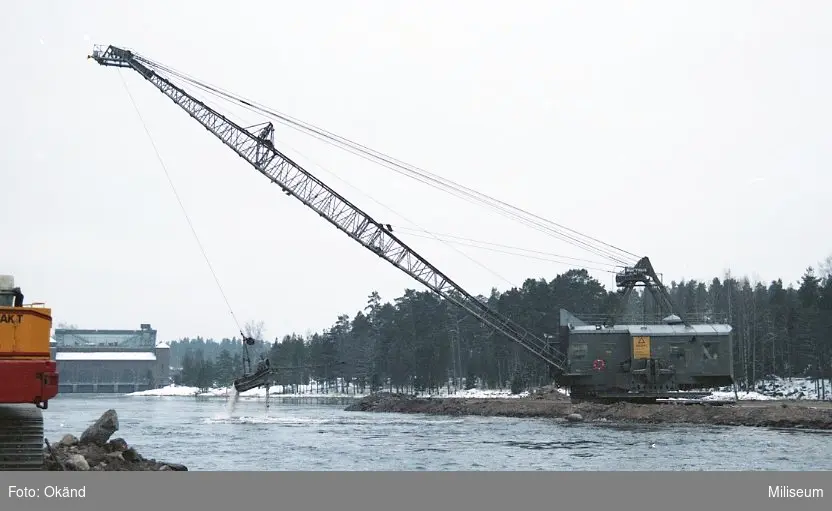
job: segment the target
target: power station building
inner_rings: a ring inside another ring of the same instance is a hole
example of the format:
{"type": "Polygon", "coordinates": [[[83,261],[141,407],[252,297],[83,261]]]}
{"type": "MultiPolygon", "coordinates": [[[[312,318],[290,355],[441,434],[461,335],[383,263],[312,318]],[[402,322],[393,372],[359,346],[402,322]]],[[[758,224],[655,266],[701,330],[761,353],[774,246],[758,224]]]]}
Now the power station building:
{"type": "Polygon", "coordinates": [[[156,332],[149,324],[142,324],[139,330],[103,330],[55,329],[52,348],[59,375],[59,393],[125,393],[157,388],[168,385],[170,378],[170,349],[165,343],[157,343],[156,332]]]}

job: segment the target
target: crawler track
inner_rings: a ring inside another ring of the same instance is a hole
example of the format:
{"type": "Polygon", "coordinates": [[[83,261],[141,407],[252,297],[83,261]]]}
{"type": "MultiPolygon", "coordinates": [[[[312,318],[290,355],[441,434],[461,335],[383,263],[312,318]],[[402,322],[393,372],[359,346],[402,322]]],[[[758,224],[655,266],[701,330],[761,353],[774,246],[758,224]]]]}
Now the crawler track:
{"type": "Polygon", "coordinates": [[[0,405],[0,471],[38,471],[43,469],[43,454],[44,436],[42,411],[34,405],[6,405],[0,405]]]}

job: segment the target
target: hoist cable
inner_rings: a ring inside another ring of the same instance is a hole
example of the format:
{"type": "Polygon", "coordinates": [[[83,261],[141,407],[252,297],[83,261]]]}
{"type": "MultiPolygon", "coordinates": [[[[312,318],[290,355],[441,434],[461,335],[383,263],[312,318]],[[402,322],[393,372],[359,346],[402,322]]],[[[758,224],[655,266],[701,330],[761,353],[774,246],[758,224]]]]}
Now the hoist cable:
{"type": "Polygon", "coordinates": [[[457,197],[461,194],[481,202],[530,226],[534,225],[546,229],[551,235],[569,243],[578,245],[601,256],[622,264],[627,264],[629,257],[623,257],[610,250],[594,246],[590,243],[554,229],[552,225],[599,243],[619,252],[638,258],[634,254],[561,225],[472,189],[418,168],[340,136],[268,108],[255,102],[232,94],[217,87],[212,86],[174,69],[143,57],[136,58],[157,69],[176,76],[208,93],[238,104],[248,110],[274,118],[283,124],[297,130],[309,132],[318,139],[347,147],[340,147],[361,157],[381,160],[376,162],[399,173],[399,169],[409,173],[408,177],[433,187],[443,188],[457,197]],[[509,210],[519,211],[538,220],[525,218],[509,210]]]}
{"type": "Polygon", "coordinates": [[[219,291],[227,306],[231,316],[242,336],[245,337],[243,330],[236,316],[226,295],[203,246],[178,193],[165,163],[133,96],[123,75],[119,69],[119,75],[123,85],[141,123],[174,195],[202,254],[214,279],[219,291]]]}

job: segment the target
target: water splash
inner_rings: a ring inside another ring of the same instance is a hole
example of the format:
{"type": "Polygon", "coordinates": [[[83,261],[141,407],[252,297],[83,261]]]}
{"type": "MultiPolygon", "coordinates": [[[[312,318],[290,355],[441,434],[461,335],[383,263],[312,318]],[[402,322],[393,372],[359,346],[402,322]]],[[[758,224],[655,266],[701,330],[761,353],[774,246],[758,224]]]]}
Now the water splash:
{"type": "Polygon", "coordinates": [[[227,418],[231,418],[233,413],[235,409],[239,398],[239,394],[237,390],[232,386],[227,400],[225,414],[227,418]]]}

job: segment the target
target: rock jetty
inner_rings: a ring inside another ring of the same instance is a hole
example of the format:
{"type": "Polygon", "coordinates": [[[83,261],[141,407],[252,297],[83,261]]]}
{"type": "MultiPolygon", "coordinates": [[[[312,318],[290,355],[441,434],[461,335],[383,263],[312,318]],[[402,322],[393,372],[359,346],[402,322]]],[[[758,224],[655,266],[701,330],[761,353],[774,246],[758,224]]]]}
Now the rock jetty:
{"type": "Polygon", "coordinates": [[[44,451],[44,459],[43,470],[50,471],[188,471],[187,466],[143,457],[122,438],[111,438],[119,428],[118,416],[115,410],[111,409],[105,412],[78,437],[68,433],[58,442],[54,444],[47,442],[44,451]]]}
{"type": "Polygon", "coordinates": [[[346,411],[358,411],[388,413],[408,413],[455,416],[470,415],[527,418],[548,418],[570,422],[590,422],[644,424],[684,424],[832,430],[832,402],[808,401],[751,401],[715,406],[707,404],[639,404],[627,403],[603,404],[586,402],[574,404],[566,397],[555,393],[533,395],[528,397],[504,399],[498,398],[474,399],[448,398],[417,398],[409,395],[380,393],[364,398],[347,407],[346,411]]]}

